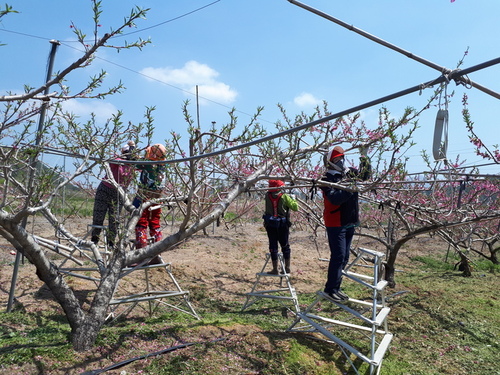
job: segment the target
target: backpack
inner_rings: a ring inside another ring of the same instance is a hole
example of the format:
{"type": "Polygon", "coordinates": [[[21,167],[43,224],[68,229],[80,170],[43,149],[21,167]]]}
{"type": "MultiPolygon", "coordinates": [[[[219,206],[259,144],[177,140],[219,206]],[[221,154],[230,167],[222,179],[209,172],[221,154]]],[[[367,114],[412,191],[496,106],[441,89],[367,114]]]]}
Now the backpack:
{"type": "Polygon", "coordinates": [[[264,226],[267,228],[275,228],[277,229],[286,226],[287,221],[286,217],[280,217],[278,214],[278,203],[283,193],[279,193],[276,198],[271,194],[273,193],[268,193],[268,196],[272,204],[273,208],[273,215],[268,214],[264,214],[262,218],[264,219],[264,226]]]}

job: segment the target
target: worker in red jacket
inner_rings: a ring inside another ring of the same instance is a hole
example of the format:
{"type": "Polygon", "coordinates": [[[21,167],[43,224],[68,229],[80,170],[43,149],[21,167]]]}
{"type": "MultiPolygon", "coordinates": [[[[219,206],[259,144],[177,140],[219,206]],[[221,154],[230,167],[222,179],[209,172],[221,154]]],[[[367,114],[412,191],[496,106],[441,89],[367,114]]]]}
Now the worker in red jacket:
{"type": "MultiPolygon", "coordinates": [[[[324,291],[332,299],[339,302],[348,300],[350,298],[341,290],[342,272],[348,263],[351,244],[355,229],[359,224],[359,212],[358,193],[330,187],[321,187],[324,199],[324,210],[323,215],[331,254],[328,269],[327,280],[324,291]]],[[[371,166],[369,158],[365,155],[361,155],[359,169],[344,166],[345,157],[343,148],[339,146],[334,146],[325,157],[325,166],[327,170],[322,180],[339,184],[344,179],[348,180],[358,179],[364,181],[371,177],[371,166]]]]}

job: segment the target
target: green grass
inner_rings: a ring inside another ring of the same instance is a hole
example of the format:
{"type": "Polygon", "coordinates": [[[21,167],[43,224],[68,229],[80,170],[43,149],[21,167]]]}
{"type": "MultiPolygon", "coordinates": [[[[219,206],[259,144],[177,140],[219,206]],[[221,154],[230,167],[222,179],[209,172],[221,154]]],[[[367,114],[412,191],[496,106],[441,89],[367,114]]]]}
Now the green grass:
{"type": "Polygon", "coordinates": [[[237,213],[228,211],[229,212],[224,213],[224,218],[226,221],[230,221],[235,219],[238,216],[237,213]]]}
{"type": "Polygon", "coordinates": [[[94,201],[93,197],[88,195],[81,191],[75,191],[69,190],[62,193],[54,199],[54,203],[51,208],[54,213],[58,215],[65,216],[71,216],[77,214],[83,217],[92,217],[94,201]]]}
{"type": "Polygon", "coordinates": [[[497,294],[499,284],[498,267],[486,261],[475,262],[476,267],[472,277],[463,277],[459,271],[454,270],[454,260],[446,263],[436,257],[415,257],[413,270],[398,276],[399,283],[407,287],[409,291],[395,302],[391,314],[391,326],[396,335],[388,355],[384,363],[384,373],[396,375],[399,367],[401,374],[500,374],[500,369],[496,364],[500,342],[500,304],[497,294]]]}
{"type": "MultiPolygon", "coordinates": [[[[131,317],[103,327],[93,351],[86,353],[75,353],[68,342],[70,332],[63,315],[54,311],[40,311],[28,314],[19,307],[11,313],[0,313],[0,373],[80,374],[84,365],[86,370],[95,370],[132,358],[149,354],[185,343],[197,343],[191,346],[149,358],[135,361],[114,373],[124,370],[128,374],[194,374],[329,375],[354,374],[347,360],[336,345],[313,339],[311,333],[286,333],[294,319],[292,314],[280,303],[270,300],[260,300],[245,311],[240,311],[244,301],[244,296],[237,296],[230,301],[220,299],[216,292],[201,284],[190,290],[191,299],[203,320],[199,321],[184,313],[162,308],[151,318],[131,317]]],[[[498,267],[481,263],[481,270],[466,278],[438,258],[420,257],[414,259],[404,272],[398,273],[397,289],[388,291],[391,310],[389,317],[389,329],[395,335],[382,364],[382,375],[442,375],[499,374],[498,357],[500,346],[500,312],[498,267]]],[[[318,307],[318,313],[327,316],[335,313],[330,303],[322,302],[318,307]]],[[[307,307],[315,298],[315,294],[299,294],[300,307],[307,307]]],[[[338,331],[353,344],[361,339],[351,331],[338,331]]],[[[362,292],[357,285],[346,283],[345,289],[350,293],[357,294],[362,292]]],[[[350,356],[360,368],[360,374],[369,374],[369,367],[350,356]]]]}
{"type": "MultiPolygon", "coordinates": [[[[420,268],[422,270],[451,271],[455,269],[455,264],[457,264],[460,260],[459,256],[455,253],[448,254],[447,256],[443,257],[441,253],[437,253],[431,256],[416,256],[412,258],[413,261],[422,265],[420,268]]],[[[500,272],[500,264],[494,264],[490,261],[484,258],[472,257],[472,266],[475,271],[500,272]]]]}

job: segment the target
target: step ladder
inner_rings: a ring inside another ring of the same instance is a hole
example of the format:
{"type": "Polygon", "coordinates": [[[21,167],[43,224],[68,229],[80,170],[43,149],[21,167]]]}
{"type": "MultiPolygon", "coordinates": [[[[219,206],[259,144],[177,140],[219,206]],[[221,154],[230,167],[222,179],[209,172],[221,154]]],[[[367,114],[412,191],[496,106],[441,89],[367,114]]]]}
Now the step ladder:
{"type": "MultiPolygon", "coordinates": [[[[107,321],[115,321],[118,317],[126,315],[142,302],[147,302],[149,307],[148,311],[150,316],[161,304],[193,316],[196,320],[200,318],[191,304],[189,298],[189,291],[183,290],[172,273],[171,263],[166,262],[159,256],[161,263],[148,265],[150,258],[133,267],[122,268],[121,273],[108,309],[107,321]],[[133,294],[123,292],[124,287],[130,278],[144,277],[145,289],[133,294]],[[164,269],[168,277],[164,278],[164,286],[158,290],[151,282],[150,272],[159,268],[164,269]],[[144,272],[140,277],[138,272],[144,272]],[[165,287],[171,288],[166,291],[165,287]]],[[[101,272],[107,265],[112,252],[108,248],[106,235],[107,227],[103,226],[88,225],[88,230],[85,236],[77,241],[72,241],[66,238],[68,245],[38,237],[34,237],[39,244],[63,256],[63,260],[58,267],[58,271],[65,276],[71,276],[93,282],[97,287],[101,280],[101,272]],[[89,247],[84,244],[94,228],[101,228],[104,240],[101,245],[89,247]]],[[[135,240],[130,240],[128,244],[131,248],[135,247],[135,240]]],[[[152,243],[155,239],[149,237],[148,241],[152,243]]]]}
{"type": "Polygon", "coordinates": [[[343,272],[345,277],[366,287],[371,293],[371,300],[367,301],[350,298],[346,301],[339,302],[332,299],[325,293],[321,291],[317,291],[315,301],[308,306],[303,312],[298,312],[297,317],[287,331],[292,332],[304,332],[317,333],[322,337],[326,337],[326,341],[339,345],[354,371],[359,375],[358,369],[351,359],[349,353],[353,354],[361,360],[369,365],[370,369],[370,375],[379,374],[383,358],[393,338],[393,334],[389,332],[387,321],[390,309],[386,304],[385,295],[386,280],[380,280],[382,263],[386,254],[368,249],[359,248],[356,258],[350,263],[343,272]],[[315,313],[320,302],[327,302],[335,305],[335,319],[315,313]],[[350,344],[352,336],[356,336],[356,344],[350,344]],[[370,265],[362,264],[368,260],[370,265]]]}
{"type": "MultiPolygon", "coordinates": [[[[85,278],[82,274],[72,274],[72,271],[88,273],[88,271],[101,271],[106,267],[111,253],[108,248],[107,242],[107,226],[94,225],[90,224],[88,226],[87,232],[82,238],[77,241],[72,241],[65,237],[58,236],[58,242],[48,240],[41,238],[37,238],[40,244],[62,255],[66,258],[59,265],[59,271],[73,276],[85,278]],[[95,245],[95,247],[87,247],[84,243],[89,241],[93,228],[100,228],[103,238],[101,242],[102,245],[95,245]],[[74,261],[78,257],[83,258],[90,262],[95,264],[95,266],[90,268],[74,267],[64,267],[65,263],[69,260],[80,265],[80,261],[74,261]],[[68,242],[67,245],[62,244],[61,240],[68,242]],[[61,252],[66,251],[66,254],[61,252]]],[[[87,279],[95,281],[92,277],[87,279]]]]}
{"type": "Polygon", "coordinates": [[[122,316],[127,315],[130,311],[144,302],[148,302],[148,312],[150,317],[160,305],[169,307],[192,316],[199,320],[200,318],[191,304],[189,298],[189,291],[183,290],[172,273],[171,263],[164,262],[160,255],[158,256],[160,263],[148,265],[149,258],[136,266],[123,268],[120,277],[120,281],[118,284],[112,299],[109,304],[109,313],[106,319],[108,322],[113,321],[122,316]],[[126,278],[138,278],[137,272],[144,271],[145,290],[134,294],[124,295],[119,284],[127,282],[126,278]],[[168,278],[164,282],[173,288],[169,290],[157,290],[151,285],[150,274],[153,270],[158,268],[166,270],[168,278]],[[120,308],[125,304],[128,304],[125,309],[120,308]]]}
{"type": "Polygon", "coordinates": [[[291,277],[289,273],[286,273],[284,259],[282,254],[278,253],[278,265],[279,274],[271,274],[265,271],[271,259],[271,254],[267,252],[265,261],[261,271],[256,274],[256,279],[250,292],[246,294],[246,300],[241,311],[243,311],[259,300],[263,298],[278,300],[283,303],[290,302],[293,306],[295,315],[300,311],[299,305],[295,289],[292,285],[290,279],[291,277]],[[264,281],[265,279],[269,280],[269,278],[279,279],[279,287],[272,289],[261,289],[264,288],[269,287],[269,283],[264,281]]]}

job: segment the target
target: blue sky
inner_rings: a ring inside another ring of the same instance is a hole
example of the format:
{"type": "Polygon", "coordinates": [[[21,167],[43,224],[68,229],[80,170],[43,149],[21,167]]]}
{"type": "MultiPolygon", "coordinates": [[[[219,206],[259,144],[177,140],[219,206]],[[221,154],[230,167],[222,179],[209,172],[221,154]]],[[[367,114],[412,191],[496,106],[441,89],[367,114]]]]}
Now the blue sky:
{"type": "MultiPolygon", "coordinates": [[[[134,5],[150,9],[146,20],[137,21],[137,28],[117,40],[117,45],[140,37],[153,40],[142,52],[136,50],[116,52],[110,49],[99,51],[93,67],[70,74],[67,84],[76,89],[84,78],[103,69],[109,73],[107,87],[121,80],[127,88],[126,92],[104,101],[75,101],[67,104],[83,117],[94,110],[102,121],[115,110],[124,110],[124,120],[140,121],[146,106],[157,106],[155,141],[162,142],[172,130],[181,131],[186,127],[181,110],[184,99],[192,99],[192,115],[196,114],[194,87],[199,86],[201,124],[226,123],[228,109],[236,107],[240,124],[245,124],[258,106],[265,106],[260,122],[271,126],[280,117],[276,104],[282,103],[291,115],[310,110],[323,100],[328,101],[331,112],[338,112],[436,78],[440,73],[284,0],[196,0],[168,1],[162,0],[104,1],[100,32],[118,25],[134,5]]],[[[361,1],[303,0],[302,2],[443,67],[453,69],[469,48],[463,67],[469,67],[500,56],[500,2],[495,0],[403,0],[361,1]]],[[[11,3],[20,13],[5,16],[0,23],[1,61],[0,92],[20,92],[25,84],[38,87],[44,82],[50,39],[62,41],[57,53],[54,70],[62,69],[79,57],[81,49],[70,27],[71,21],[92,36],[91,2],[79,0],[17,0],[11,3]]],[[[471,113],[478,133],[491,144],[499,144],[499,100],[475,89],[469,89],[450,83],[448,92],[456,91],[450,107],[448,158],[453,159],[459,154],[471,165],[484,162],[476,157],[468,141],[461,117],[461,99],[464,92],[468,94],[471,113]]],[[[412,173],[424,170],[418,153],[425,148],[432,155],[432,138],[437,108],[422,115],[409,165],[412,173]]],[[[432,92],[430,88],[421,95],[415,93],[384,104],[397,116],[407,106],[420,108],[432,92]]],[[[469,75],[470,79],[500,93],[500,65],[469,75]]],[[[363,110],[363,118],[368,124],[377,122],[378,106],[363,110]]],[[[482,169],[491,173],[498,173],[498,167],[482,169]]]]}

